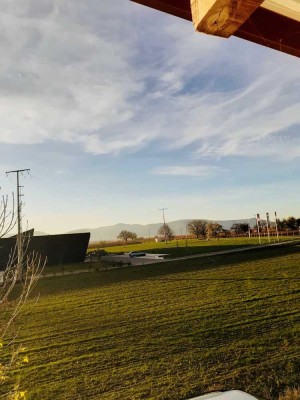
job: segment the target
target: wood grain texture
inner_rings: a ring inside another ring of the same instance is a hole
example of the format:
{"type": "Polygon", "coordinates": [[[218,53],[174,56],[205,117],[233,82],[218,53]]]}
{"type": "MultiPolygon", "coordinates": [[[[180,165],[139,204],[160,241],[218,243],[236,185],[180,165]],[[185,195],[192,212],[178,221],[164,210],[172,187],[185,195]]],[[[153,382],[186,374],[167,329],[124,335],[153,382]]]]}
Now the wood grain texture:
{"type": "Polygon", "coordinates": [[[264,1],[262,0],[191,0],[191,7],[193,24],[196,31],[204,33],[227,38],[234,34],[260,5],[264,1]]]}
{"type": "Polygon", "coordinates": [[[296,0],[264,0],[264,1],[261,6],[264,8],[293,19],[299,22],[300,22],[300,1],[296,0]]]}
{"type": "MultiPolygon", "coordinates": [[[[258,7],[252,14],[248,20],[235,31],[234,36],[292,55],[300,58],[300,23],[297,21],[264,8],[258,7]]],[[[130,0],[132,1],[181,18],[187,20],[192,21],[192,17],[190,0],[130,0]]]]}
{"type": "Polygon", "coordinates": [[[190,5],[190,0],[131,0],[134,2],[166,13],[191,21],[192,17],[190,5]]]}

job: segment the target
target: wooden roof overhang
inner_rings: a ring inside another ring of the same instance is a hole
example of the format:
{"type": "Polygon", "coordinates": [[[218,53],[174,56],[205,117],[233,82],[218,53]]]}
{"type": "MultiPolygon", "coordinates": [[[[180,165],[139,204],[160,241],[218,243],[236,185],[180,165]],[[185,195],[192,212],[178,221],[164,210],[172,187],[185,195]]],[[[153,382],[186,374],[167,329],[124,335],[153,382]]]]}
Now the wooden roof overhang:
{"type": "MultiPolygon", "coordinates": [[[[216,36],[229,37],[232,35],[292,55],[300,57],[300,22],[298,9],[293,13],[281,13],[270,10],[269,3],[272,5],[273,1],[277,7],[277,2],[284,1],[294,1],[298,8],[298,0],[193,0],[132,0],[132,1],[193,22],[195,29],[200,32],[211,34],[216,36]]],[[[273,7],[276,11],[280,8],[273,7]]]]}

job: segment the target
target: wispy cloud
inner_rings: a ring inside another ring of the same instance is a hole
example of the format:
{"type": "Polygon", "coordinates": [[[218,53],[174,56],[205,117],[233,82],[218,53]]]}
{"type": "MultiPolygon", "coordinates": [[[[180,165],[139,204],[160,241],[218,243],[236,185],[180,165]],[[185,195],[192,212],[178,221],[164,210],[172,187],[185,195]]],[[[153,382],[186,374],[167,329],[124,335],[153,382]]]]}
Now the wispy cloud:
{"type": "Polygon", "coordinates": [[[284,142],[284,147],[278,145],[277,137],[284,132],[290,136],[300,124],[300,87],[298,81],[298,69],[292,64],[289,69],[289,74],[283,74],[281,68],[257,77],[246,86],[233,91],[204,93],[193,95],[187,95],[176,99],[179,105],[176,109],[177,135],[175,126],[172,143],[174,147],[178,148],[193,144],[195,152],[203,155],[218,156],[244,155],[248,156],[259,155],[276,155],[286,157],[287,153],[291,157],[299,156],[299,152],[294,150],[300,144],[298,138],[294,135],[293,140],[284,142]]]}
{"type": "Polygon", "coordinates": [[[240,155],[274,155],[284,158],[300,157],[300,140],[296,136],[278,145],[278,137],[290,136],[300,124],[299,64],[297,59],[270,51],[262,52],[257,48],[234,39],[227,41],[193,33],[192,24],[150,10],[128,2],[120,7],[108,0],[66,1],[30,0],[23,2],[4,0],[0,19],[2,28],[1,49],[6,56],[0,63],[0,104],[1,120],[0,141],[4,143],[23,144],[45,143],[52,141],[76,144],[85,152],[97,155],[136,151],[151,144],[153,140],[166,142],[168,149],[182,149],[193,144],[193,153],[213,157],[240,155]],[[252,57],[261,57],[254,65],[252,57]]]}
{"type": "Polygon", "coordinates": [[[119,25],[113,16],[114,7],[109,8],[110,2],[101,2],[101,7],[91,0],[84,5],[79,1],[75,2],[46,1],[38,2],[31,0],[27,2],[5,2],[1,15],[2,37],[1,45],[3,54],[7,54],[0,64],[1,84],[0,108],[2,117],[0,136],[0,141],[8,143],[40,143],[50,140],[80,142],[82,137],[89,138],[96,130],[105,141],[106,132],[100,131],[113,124],[119,124],[128,119],[132,113],[131,108],[128,104],[128,99],[136,93],[142,90],[143,83],[136,79],[129,62],[131,51],[126,39],[121,39],[121,31],[110,30],[112,25],[119,25]],[[94,19],[97,14],[100,20],[94,19]]]}
{"type": "Polygon", "coordinates": [[[174,166],[170,166],[160,167],[153,169],[152,173],[155,174],[160,175],[183,176],[199,177],[206,178],[210,178],[216,176],[225,172],[224,168],[220,168],[215,166],[184,166],[176,165],[174,166]]]}
{"type": "Polygon", "coordinates": [[[295,58],[234,38],[227,40],[194,33],[192,24],[129,1],[93,0],[2,0],[0,18],[1,29],[0,42],[1,56],[0,67],[0,153],[2,164],[1,187],[8,192],[15,189],[15,177],[6,178],[3,171],[20,168],[31,168],[34,178],[22,179],[27,204],[24,210],[33,224],[41,230],[62,231],[88,225],[94,226],[118,222],[128,218],[133,222],[150,222],[157,219],[157,207],[166,206],[173,219],[197,216],[207,218],[251,215],[272,203],[283,214],[287,200],[286,213],[297,213],[298,181],[296,157],[300,157],[300,114],[299,59],[295,58]],[[202,185],[190,184],[200,180],[202,185]],[[138,196],[135,188],[139,181],[138,196]]]}

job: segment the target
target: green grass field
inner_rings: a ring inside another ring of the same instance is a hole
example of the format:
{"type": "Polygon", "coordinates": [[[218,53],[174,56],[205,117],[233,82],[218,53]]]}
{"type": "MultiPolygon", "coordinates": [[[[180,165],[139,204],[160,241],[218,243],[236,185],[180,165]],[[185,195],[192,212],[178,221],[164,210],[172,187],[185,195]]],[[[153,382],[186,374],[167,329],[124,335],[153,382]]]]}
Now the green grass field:
{"type": "MultiPolygon", "coordinates": [[[[118,253],[134,251],[146,251],[150,253],[156,253],[156,252],[169,254],[170,257],[179,257],[189,255],[198,254],[206,252],[212,252],[220,250],[230,249],[258,245],[258,237],[243,237],[241,238],[228,238],[212,239],[208,241],[204,240],[190,239],[186,242],[186,240],[173,240],[166,243],[162,242],[148,242],[137,244],[132,244],[130,243],[118,246],[106,247],[103,249],[110,253],[118,253]]],[[[299,238],[299,236],[280,236],[278,241],[286,241],[299,238]]],[[[261,240],[261,244],[268,244],[268,238],[262,235],[261,240]]],[[[88,252],[92,252],[96,250],[100,250],[102,247],[90,247],[88,252]]],[[[271,244],[275,241],[276,237],[271,237],[271,244]]]]}
{"type": "Polygon", "coordinates": [[[79,270],[84,270],[95,269],[95,267],[101,268],[99,267],[104,266],[100,263],[102,262],[85,263],[80,262],[82,263],[73,263],[62,265],[54,265],[46,266],[43,268],[42,275],[52,274],[54,275],[58,273],[60,274],[65,273],[75,272],[79,270]]]}
{"type": "Polygon", "coordinates": [[[26,346],[29,363],[16,372],[20,377],[20,386],[28,391],[28,398],[37,400],[68,399],[135,400],[139,399],[172,400],[184,399],[216,389],[241,389],[265,399],[277,399],[278,393],[286,387],[292,387],[299,384],[300,360],[300,247],[290,247],[281,249],[213,257],[205,259],[154,265],[41,279],[34,290],[33,296],[41,295],[38,301],[30,299],[19,321],[20,328],[16,342],[26,346]]]}

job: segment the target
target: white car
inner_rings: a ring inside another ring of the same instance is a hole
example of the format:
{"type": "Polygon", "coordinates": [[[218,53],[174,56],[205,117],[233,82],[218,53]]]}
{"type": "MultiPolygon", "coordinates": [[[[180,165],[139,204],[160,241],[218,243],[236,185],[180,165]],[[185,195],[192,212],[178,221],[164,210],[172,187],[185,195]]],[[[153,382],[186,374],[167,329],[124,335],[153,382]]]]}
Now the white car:
{"type": "Polygon", "coordinates": [[[209,399],[216,400],[258,400],[258,399],[249,394],[246,393],[238,390],[231,390],[233,391],[221,392],[214,392],[204,395],[199,396],[191,399],[189,400],[211,400],[209,399]]]}

